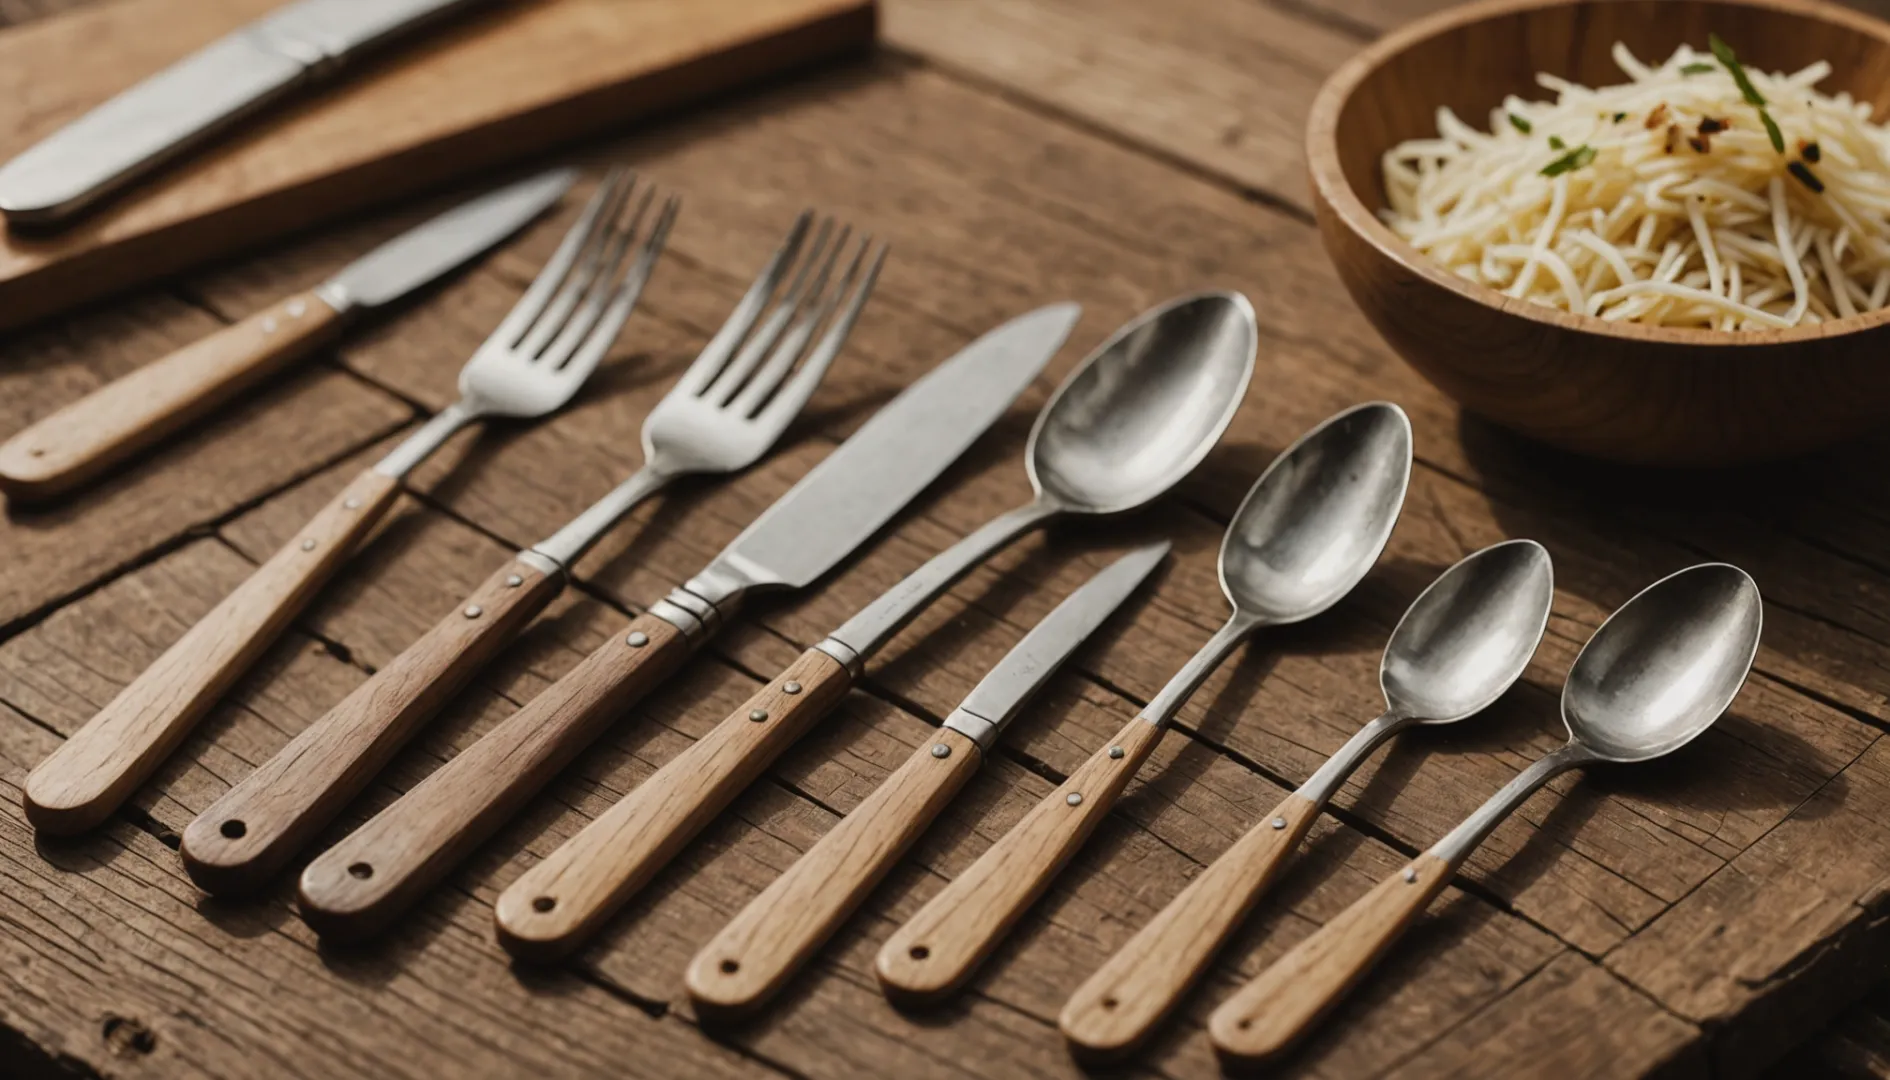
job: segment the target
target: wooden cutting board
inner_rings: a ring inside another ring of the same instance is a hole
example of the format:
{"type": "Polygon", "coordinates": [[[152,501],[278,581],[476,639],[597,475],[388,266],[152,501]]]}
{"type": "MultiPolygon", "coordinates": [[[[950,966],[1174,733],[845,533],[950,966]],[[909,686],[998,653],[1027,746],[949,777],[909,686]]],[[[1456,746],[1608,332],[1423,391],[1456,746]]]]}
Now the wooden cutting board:
{"type": "MultiPolygon", "coordinates": [[[[874,35],[875,0],[500,0],[366,57],[334,83],[257,117],[210,147],[144,181],[65,230],[49,234],[8,230],[0,240],[0,328],[21,325],[78,304],[438,183],[789,69],[869,47],[874,35]]],[[[277,5],[280,0],[116,0],[0,33],[0,161],[11,157],[88,108],[277,5]]]]}

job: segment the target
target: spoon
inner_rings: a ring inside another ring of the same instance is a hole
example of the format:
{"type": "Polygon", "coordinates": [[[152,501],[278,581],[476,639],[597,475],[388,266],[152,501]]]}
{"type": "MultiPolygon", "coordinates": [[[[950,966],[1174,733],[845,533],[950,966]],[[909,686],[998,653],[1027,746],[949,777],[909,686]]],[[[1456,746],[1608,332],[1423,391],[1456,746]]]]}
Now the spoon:
{"type": "Polygon", "coordinates": [[[1325,803],[1361,762],[1388,738],[1412,726],[1449,724],[1478,713],[1498,699],[1523,673],[1545,630],[1554,594],[1549,553],[1532,540],[1511,540],[1478,551],[1450,567],[1415,600],[1392,633],[1381,662],[1380,679],[1387,709],[1355,734],[1303,784],[1206,869],[1074,993],[1062,1011],[1058,1024],[1072,1047],[1090,1057],[1113,1059],[1135,1049],[1196,980],[1228,936],[1240,925],[1309,830],[1325,803]]]}
{"type": "Polygon", "coordinates": [[[1230,1064],[1254,1063],[1278,1055],[1309,1030],[1361,978],[1446,884],[1471,851],[1509,814],[1556,774],[1593,764],[1642,762],[1673,752],[1706,730],[1728,707],[1747,677],[1759,643],[1762,618],[1760,594],[1750,576],[1728,564],[1701,564],[1668,576],[1631,598],[1596,631],[1572,665],[1561,699],[1568,742],[1527,768],[1430,849],[1305,940],[1218,1008],[1209,1022],[1213,1044],[1230,1064]]]}
{"type": "Polygon", "coordinates": [[[1328,419],[1281,454],[1260,477],[1234,516],[1220,552],[1220,582],[1234,609],[1232,616],[1110,744],[1100,750],[886,941],[875,968],[889,996],[931,1000],[949,993],[962,984],[1080,847],[1151,752],[1176,711],[1233,649],[1260,627],[1298,622],[1323,612],[1347,594],[1374,564],[1387,541],[1402,504],[1412,463],[1410,422],[1396,405],[1372,402],[1328,419]]]}
{"type": "Polygon", "coordinates": [[[803,655],[713,729],[506,889],[494,908],[499,940],[512,954],[537,960],[559,957],[587,937],[775,759],[835,705],[861,676],[865,661],[957,579],[1017,537],[1060,517],[1114,515],[1139,508],[1164,493],[1194,469],[1219,439],[1244,397],[1254,364],[1258,333],[1251,305],[1237,292],[1206,292],[1178,298],[1151,309],[1117,331],[1067,378],[1039,413],[1025,451],[1033,499],[992,519],[897,583],[803,655]]]}

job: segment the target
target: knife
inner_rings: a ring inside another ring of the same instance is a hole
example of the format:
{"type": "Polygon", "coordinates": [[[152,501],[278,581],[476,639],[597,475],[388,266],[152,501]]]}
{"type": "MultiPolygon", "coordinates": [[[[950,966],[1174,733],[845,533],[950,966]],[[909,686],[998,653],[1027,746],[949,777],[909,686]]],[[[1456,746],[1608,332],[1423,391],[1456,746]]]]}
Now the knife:
{"type": "Polygon", "coordinates": [[[0,488],[16,499],[44,498],[71,490],[204,415],[248,387],[336,338],[352,315],[384,305],[433,280],[498,243],[559,200],[577,178],[574,170],[558,169],[509,185],[459,206],[381,245],[317,287],[287,298],[106,385],[29,426],[0,445],[0,488]]]}
{"type": "Polygon", "coordinates": [[[13,224],[44,226],[62,223],[101,197],[203,142],[230,125],[296,89],[332,76],[344,59],[478,0],[300,0],[239,28],[97,106],[0,167],[0,209],[13,224]]]}
{"type": "MultiPolygon", "coordinates": [[[[329,939],[362,938],[386,926],[510,816],[586,745],[727,621],[750,590],[805,587],[858,547],[965,451],[1008,407],[1060,348],[1081,313],[1076,304],[1058,304],[1027,313],[982,336],[901,393],[771,506],[696,576],[605,642],[569,673],[308,866],[301,879],[300,907],[306,922],[329,939]]],[[[826,702],[846,681],[807,672],[788,697],[826,702]]],[[[784,725],[755,723],[756,735],[784,725]]]]}
{"type": "Polygon", "coordinates": [[[1171,546],[1163,541],[1123,556],[1067,597],[990,671],[930,738],[892,775],[748,905],[693,958],[684,980],[699,1015],[732,1018],[748,1014],[768,1001],[852,913],[970,777],[1027,700],[1126,599],[1163,559],[1171,546]]]}

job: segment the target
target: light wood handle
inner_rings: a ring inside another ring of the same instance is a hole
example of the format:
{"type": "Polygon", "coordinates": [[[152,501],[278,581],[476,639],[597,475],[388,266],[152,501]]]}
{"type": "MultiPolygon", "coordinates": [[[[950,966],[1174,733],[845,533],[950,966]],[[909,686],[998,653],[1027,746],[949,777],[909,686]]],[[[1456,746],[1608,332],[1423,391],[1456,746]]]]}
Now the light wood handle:
{"type": "Polygon", "coordinates": [[[136,370],[49,415],[0,444],[0,488],[17,499],[53,497],[89,481],[135,453],[201,417],[250,386],[335,337],[344,323],[341,314],[311,291],[287,299],[136,370]]]}
{"type": "Polygon", "coordinates": [[[1161,738],[1162,730],[1138,716],[979,858],[891,936],[876,958],[876,971],[883,988],[890,997],[929,1001],[949,994],[963,984],[1087,839],[1161,738]]]}
{"type": "Polygon", "coordinates": [[[36,829],[67,835],[98,826],[146,780],[233,683],[280,634],[387,511],[398,496],[398,481],[368,470],[359,476],[309,521],[296,536],[199,621],[87,723],[32,771],[25,786],[24,809],[36,829]]]}
{"type": "Polygon", "coordinates": [[[940,729],[876,790],[758,896],[695,957],[686,974],[686,984],[700,1015],[743,1016],[767,1002],[843,923],[979,767],[981,755],[976,742],[956,730],[940,729]]]}
{"type": "Polygon", "coordinates": [[[322,936],[335,940],[358,940],[381,931],[518,811],[537,791],[650,689],[678,668],[691,650],[681,631],[661,618],[643,614],[601,646],[575,668],[342,841],[314,859],[299,881],[302,918],[322,936]]]}
{"type": "Polygon", "coordinates": [[[409,737],[503,646],[513,640],[562,587],[563,573],[547,574],[521,558],[500,569],[445,618],[191,822],[183,834],[181,852],[186,869],[198,886],[218,895],[257,889],[363,788],[409,737]]]}
{"type": "Polygon", "coordinates": [[[1384,881],[1238,991],[1213,1013],[1209,1025],[1214,1048],[1232,1064],[1246,1065],[1274,1058],[1306,1034],[1366,973],[1449,882],[1452,866],[1426,852],[1404,869],[1384,881]]]}
{"type": "Polygon", "coordinates": [[[1112,1061],[1135,1050],[1207,968],[1219,948],[1246,917],[1317,819],[1318,805],[1296,793],[1289,796],[1206,869],[1074,993],[1060,1014],[1059,1026],[1071,1046],[1087,1057],[1112,1061]]]}
{"type": "Polygon", "coordinates": [[[495,910],[497,937],[506,950],[523,960],[542,961],[564,956],[589,936],[802,733],[844,696],[852,681],[843,666],[823,652],[811,649],[717,726],[508,887],[498,899],[495,910]]]}

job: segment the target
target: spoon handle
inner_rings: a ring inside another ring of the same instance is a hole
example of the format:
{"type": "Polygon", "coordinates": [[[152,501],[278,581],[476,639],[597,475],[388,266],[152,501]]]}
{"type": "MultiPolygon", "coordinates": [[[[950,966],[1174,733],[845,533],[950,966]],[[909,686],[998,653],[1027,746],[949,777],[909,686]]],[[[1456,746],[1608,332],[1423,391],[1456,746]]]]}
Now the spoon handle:
{"type": "Polygon", "coordinates": [[[694,957],[685,980],[699,1014],[733,1017],[747,1014],[770,999],[851,914],[982,763],[978,744],[956,730],[943,728],[919,746],[906,762],[753,901],[694,957]]]}
{"type": "Polygon", "coordinates": [[[875,962],[879,980],[889,997],[929,1001],[947,995],[960,987],[1018,919],[1040,895],[1104,817],[1136,771],[1160,741],[1162,728],[1139,715],[983,854],[969,869],[950,883],[887,941],[875,962]]]}
{"type": "Polygon", "coordinates": [[[1209,1027],[1213,1044],[1224,1060],[1244,1064],[1271,1060],[1298,1040],[1360,980],[1451,879],[1453,867],[1428,851],[1380,884],[1235,993],[1212,1014],[1209,1027]]]}

